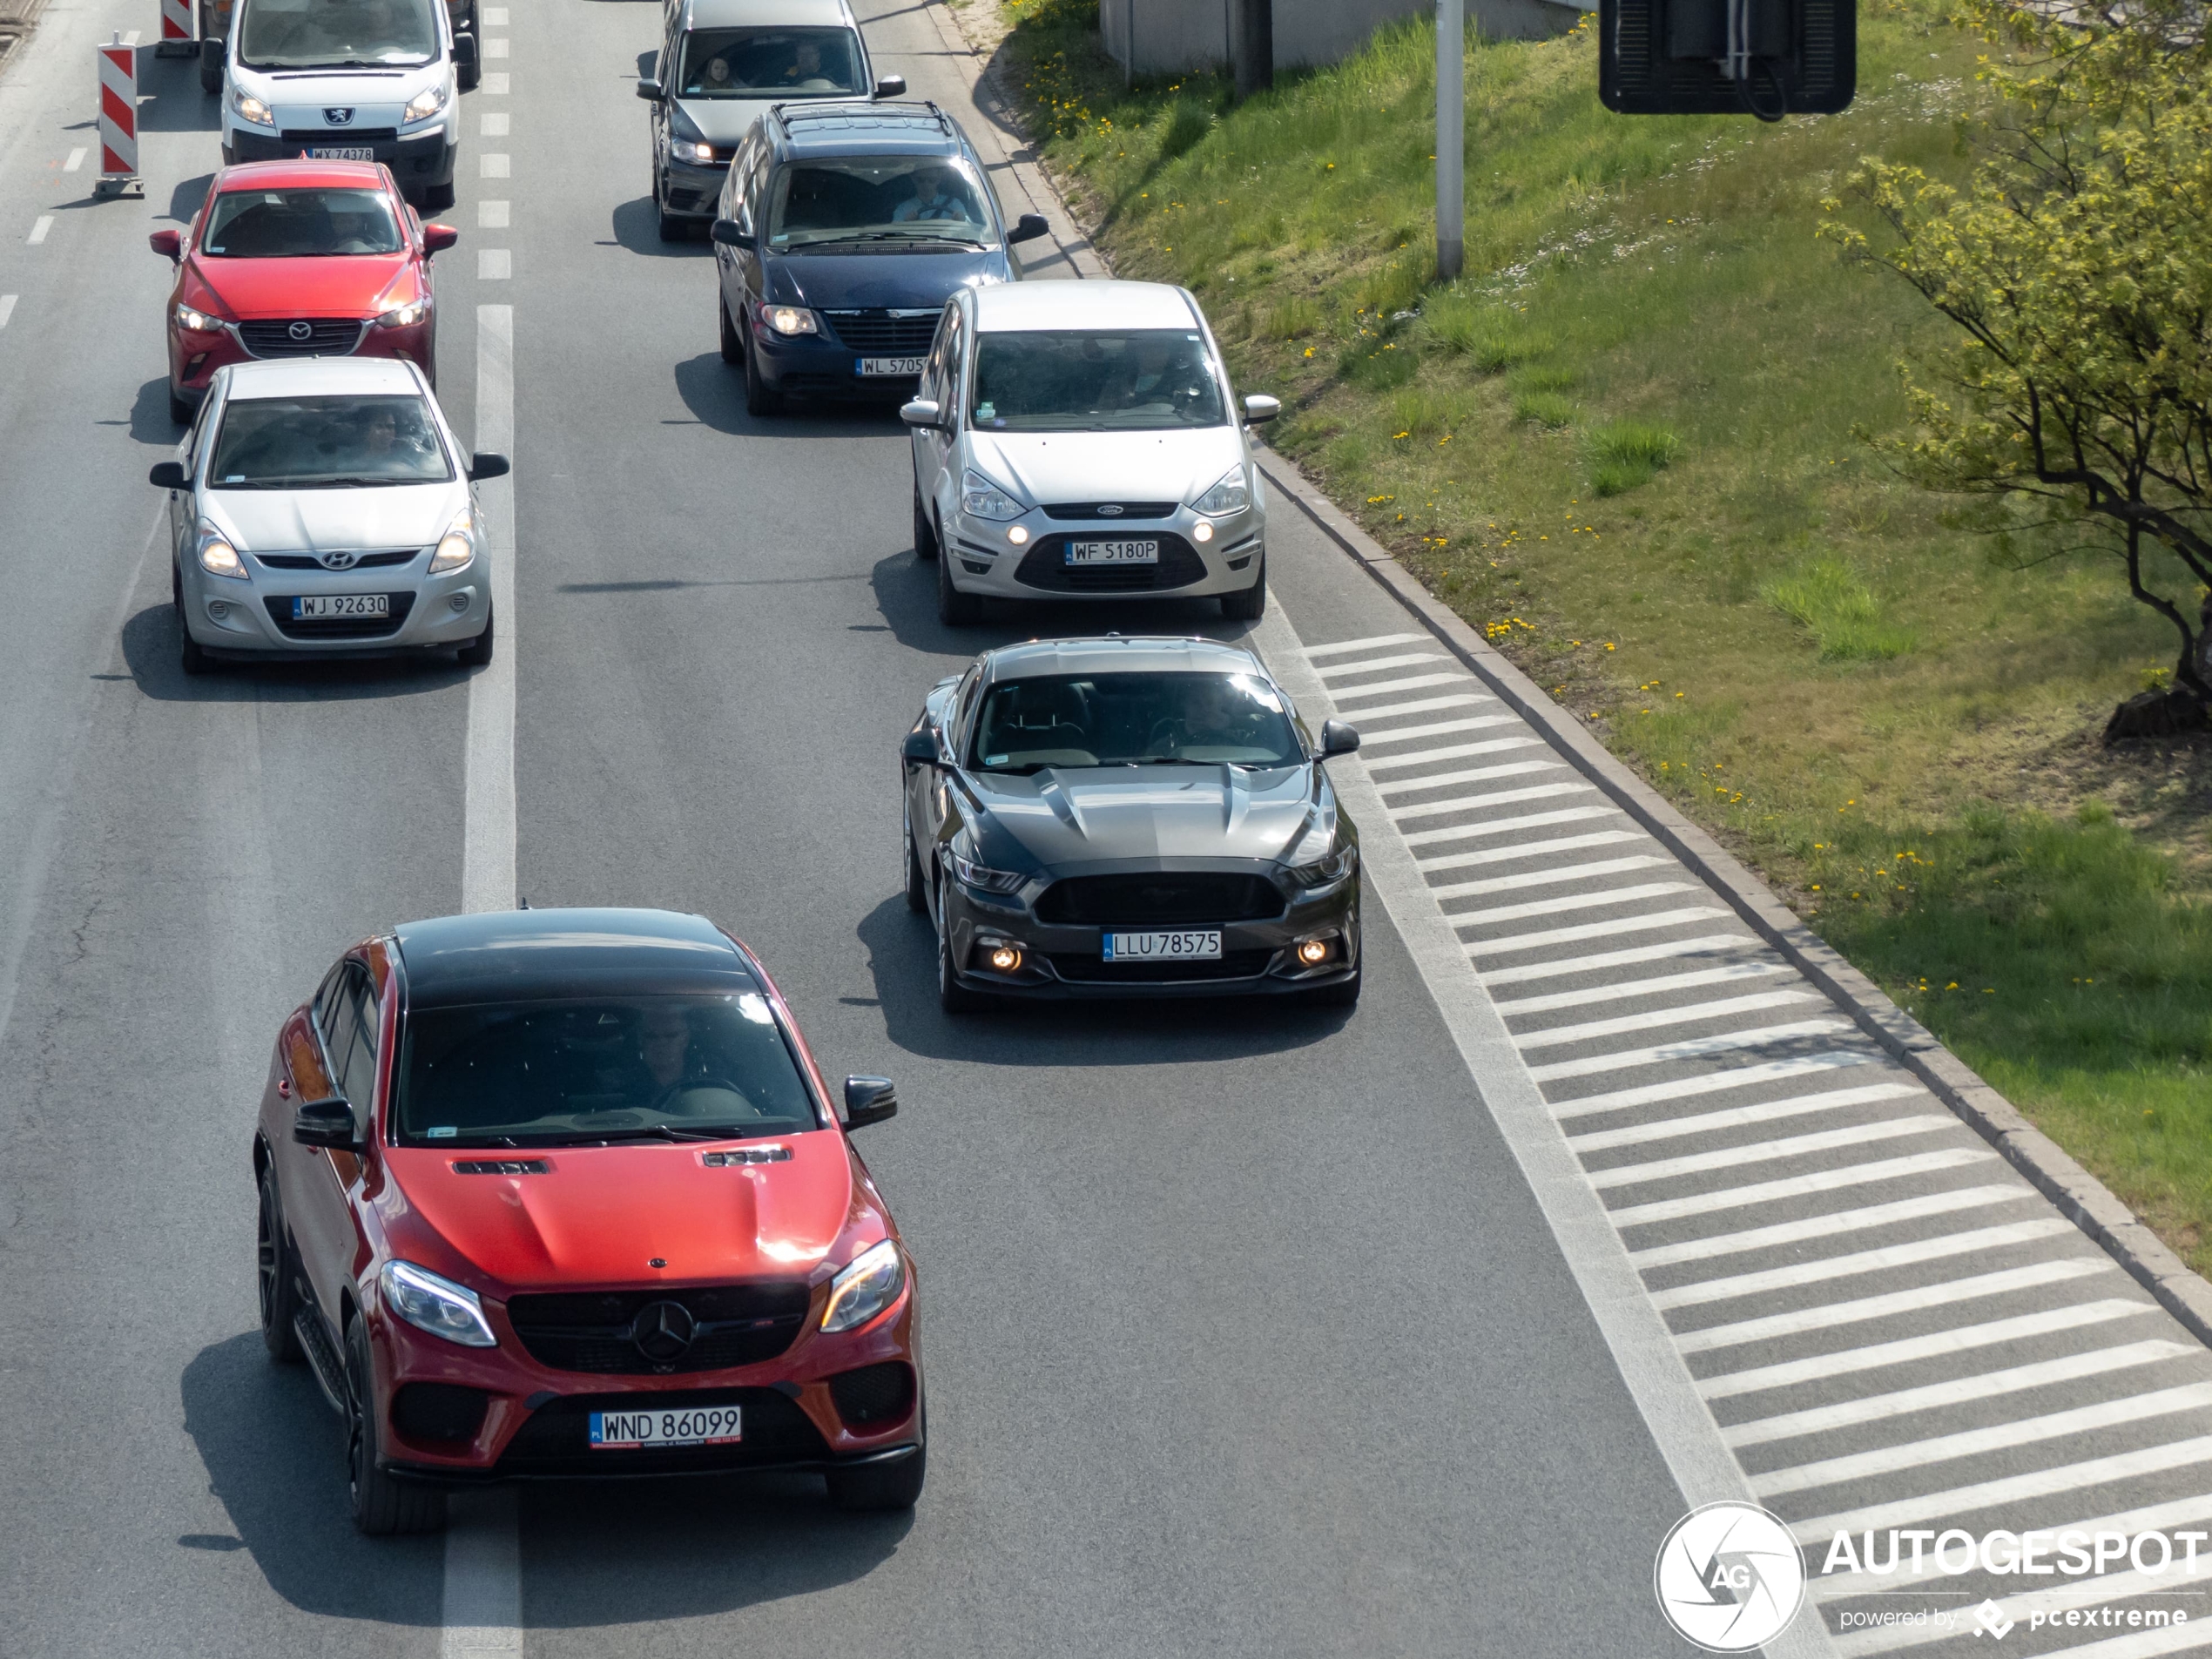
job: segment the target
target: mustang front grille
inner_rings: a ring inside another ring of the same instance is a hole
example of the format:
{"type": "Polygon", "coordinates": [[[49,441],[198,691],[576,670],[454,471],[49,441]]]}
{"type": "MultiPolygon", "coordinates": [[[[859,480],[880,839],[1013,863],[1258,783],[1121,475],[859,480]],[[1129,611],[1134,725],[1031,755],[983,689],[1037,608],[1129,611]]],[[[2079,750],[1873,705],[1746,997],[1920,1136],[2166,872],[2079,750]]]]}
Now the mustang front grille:
{"type": "Polygon", "coordinates": [[[1260,875],[1205,872],[1157,872],[1065,878],[1042,893],[1034,907],[1041,922],[1111,926],[1177,926],[1266,920],[1280,916],[1286,907],[1284,894],[1274,884],[1260,875]]]}

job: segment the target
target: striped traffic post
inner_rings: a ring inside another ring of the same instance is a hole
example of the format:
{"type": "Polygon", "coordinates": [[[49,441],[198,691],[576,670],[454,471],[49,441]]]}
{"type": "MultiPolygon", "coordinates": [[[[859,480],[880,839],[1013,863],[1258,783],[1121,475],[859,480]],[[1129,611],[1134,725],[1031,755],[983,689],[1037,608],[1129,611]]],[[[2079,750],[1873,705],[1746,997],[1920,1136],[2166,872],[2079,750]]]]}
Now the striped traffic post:
{"type": "Polygon", "coordinates": [[[104,192],[121,193],[142,186],[138,170],[137,47],[115,34],[109,44],[97,47],[99,102],[98,124],[101,149],[101,176],[98,187],[104,192]]]}
{"type": "Polygon", "coordinates": [[[161,27],[159,41],[156,48],[157,55],[167,57],[197,57],[198,50],[195,20],[191,0],[159,0],[161,27]]]}

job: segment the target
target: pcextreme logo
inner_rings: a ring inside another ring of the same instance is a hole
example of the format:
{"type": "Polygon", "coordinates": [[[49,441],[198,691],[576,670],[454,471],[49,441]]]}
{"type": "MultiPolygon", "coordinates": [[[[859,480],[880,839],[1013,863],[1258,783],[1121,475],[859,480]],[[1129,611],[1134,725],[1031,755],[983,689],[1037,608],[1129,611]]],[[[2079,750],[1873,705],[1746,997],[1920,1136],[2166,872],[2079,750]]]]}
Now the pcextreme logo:
{"type": "Polygon", "coordinates": [[[1754,1504],[1725,1501],[1701,1506],[1676,1524],[1662,1542],[1655,1565],[1655,1590],[1662,1615],[1683,1639],[1710,1653],[1737,1654],[1757,1650],[1787,1628],[1799,1611],[1804,1596],[1805,1568],[1798,1547],[1789,1528],[1774,1514],[1754,1504]]]}

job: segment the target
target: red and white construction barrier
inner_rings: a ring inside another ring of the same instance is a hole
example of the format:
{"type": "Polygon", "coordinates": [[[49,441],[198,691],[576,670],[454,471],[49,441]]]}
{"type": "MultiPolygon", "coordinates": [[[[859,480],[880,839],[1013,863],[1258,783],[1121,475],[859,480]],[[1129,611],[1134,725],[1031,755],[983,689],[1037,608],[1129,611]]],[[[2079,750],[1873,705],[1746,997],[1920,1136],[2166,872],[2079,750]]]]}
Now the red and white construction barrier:
{"type": "Polygon", "coordinates": [[[160,0],[161,30],[156,54],[162,56],[196,56],[198,50],[196,24],[191,0],[160,0]]]}
{"type": "Polygon", "coordinates": [[[96,48],[98,80],[98,129],[101,148],[101,187],[119,192],[138,184],[137,51],[135,44],[125,44],[118,34],[108,44],[96,48]]]}

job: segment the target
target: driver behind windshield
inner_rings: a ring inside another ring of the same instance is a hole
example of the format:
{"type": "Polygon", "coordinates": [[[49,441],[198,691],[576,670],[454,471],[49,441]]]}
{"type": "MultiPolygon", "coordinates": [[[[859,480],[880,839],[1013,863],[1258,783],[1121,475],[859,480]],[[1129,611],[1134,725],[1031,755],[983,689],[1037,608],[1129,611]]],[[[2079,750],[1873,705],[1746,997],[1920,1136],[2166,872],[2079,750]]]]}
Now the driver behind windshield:
{"type": "Polygon", "coordinates": [[[937,167],[918,168],[909,180],[912,194],[893,210],[894,223],[934,220],[971,221],[974,217],[958,180],[948,179],[948,170],[937,167]],[[955,187],[948,190],[948,181],[955,187]]]}

